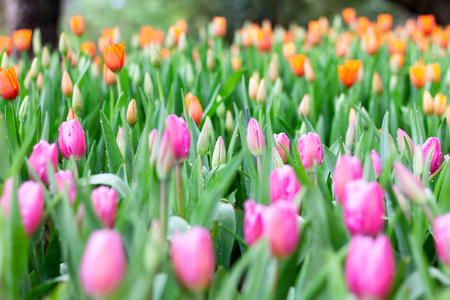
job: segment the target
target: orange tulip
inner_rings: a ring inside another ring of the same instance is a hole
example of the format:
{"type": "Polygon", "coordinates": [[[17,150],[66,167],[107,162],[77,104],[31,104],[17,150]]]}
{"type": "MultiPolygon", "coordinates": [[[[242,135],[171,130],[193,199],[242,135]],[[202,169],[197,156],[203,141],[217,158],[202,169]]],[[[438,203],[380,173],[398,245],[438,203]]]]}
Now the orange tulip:
{"type": "Polygon", "coordinates": [[[291,57],[289,60],[290,65],[293,72],[295,76],[300,77],[304,75],[304,62],[306,58],[306,56],[302,54],[298,54],[296,55],[291,57]]]}
{"type": "Polygon", "coordinates": [[[13,36],[14,44],[18,50],[23,51],[27,51],[30,47],[31,44],[32,30],[28,29],[21,29],[13,32],[13,36]]]}
{"type": "Polygon", "coordinates": [[[186,107],[188,111],[189,116],[191,116],[194,122],[198,125],[202,122],[202,117],[203,111],[200,103],[197,97],[195,96],[190,92],[186,95],[185,99],[186,103],[186,107]]]}
{"type": "Polygon", "coordinates": [[[429,91],[424,91],[423,97],[422,100],[422,104],[423,110],[425,114],[429,115],[433,114],[434,110],[434,107],[433,98],[430,93],[429,91]]]}
{"type": "Polygon", "coordinates": [[[420,63],[416,63],[416,64],[410,67],[409,69],[409,73],[411,82],[416,88],[420,88],[424,87],[425,83],[425,67],[424,65],[420,63]]]}
{"type": "Polygon", "coordinates": [[[372,55],[373,55],[377,54],[380,46],[380,42],[378,38],[375,34],[365,34],[363,38],[363,47],[367,54],[372,55]]]}
{"type": "Polygon", "coordinates": [[[351,33],[347,32],[346,31],[336,42],[335,51],[337,56],[340,57],[344,57],[347,53],[348,49],[349,49],[352,42],[353,37],[351,33]]]}
{"type": "Polygon", "coordinates": [[[11,102],[18,96],[19,92],[19,85],[16,73],[14,67],[10,67],[9,69],[4,69],[0,67],[0,93],[2,98],[7,101],[11,102]]]}
{"type": "Polygon", "coordinates": [[[366,17],[358,17],[355,27],[355,33],[358,37],[362,37],[367,31],[371,23],[369,19],[366,17]]]}
{"type": "Polygon", "coordinates": [[[375,94],[379,95],[382,93],[383,87],[382,83],[381,78],[378,72],[375,72],[372,81],[372,90],[373,90],[375,94]]]}
{"type": "Polygon", "coordinates": [[[103,69],[103,76],[104,82],[105,82],[107,86],[115,85],[117,82],[117,75],[113,72],[107,67],[106,63],[105,62],[103,69]]]}
{"type": "Polygon", "coordinates": [[[96,53],[96,46],[94,42],[85,42],[81,44],[80,49],[84,54],[88,56],[95,57],[96,53]]]}
{"type": "Polygon", "coordinates": [[[286,30],[284,34],[283,41],[283,43],[287,43],[294,42],[295,40],[295,36],[293,32],[289,30],[286,30]]]}
{"type": "Polygon", "coordinates": [[[393,39],[388,42],[389,53],[390,52],[391,54],[398,53],[403,54],[406,52],[406,48],[407,44],[406,40],[402,39],[393,39]]]}
{"type": "Polygon", "coordinates": [[[263,28],[258,31],[257,40],[257,46],[259,50],[263,52],[263,51],[268,52],[271,50],[272,46],[272,40],[273,38],[271,29],[263,28]]]}
{"type": "Polygon", "coordinates": [[[0,51],[1,53],[4,49],[8,55],[12,55],[10,54],[12,53],[14,44],[13,43],[13,39],[10,37],[4,36],[0,36],[0,51]]]}
{"type": "Polygon", "coordinates": [[[417,21],[417,26],[425,35],[429,35],[432,31],[436,25],[436,21],[434,16],[430,14],[431,15],[419,15],[417,21]]]}
{"type": "Polygon", "coordinates": [[[77,15],[70,18],[70,28],[73,34],[74,34],[78,36],[84,35],[83,34],[85,30],[85,24],[84,19],[81,15],[77,15]]]}
{"type": "Polygon", "coordinates": [[[404,64],[405,58],[403,54],[398,53],[394,53],[390,58],[389,65],[391,72],[396,73],[400,71],[404,64]]]}
{"type": "Polygon", "coordinates": [[[65,96],[69,98],[72,97],[73,91],[73,84],[69,75],[67,71],[64,71],[62,78],[61,85],[62,92],[65,96]]]}
{"type": "Polygon", "coordinates": [[[164,42],[164,35],[163,31],[159,30],[155,30],[150,26],[142,26],[140,30],[140,33],[138,39],[140,46],[143,48],[150,46],[151,42],[158,45],[162,45],[164,42]]]}
{"type": "Polygon", "coordinates": [[[239,57],[233,57],[231,60],[231,64],[234,71],[236,72],[240,70],[241,69],[242,61],[241,63],[241,58],[239,57]]]}
{"type": "Polygon", "coordinates": [[[173,40],[173,45],[177,45],[178,43],[179,37],[181,33],[181,29],[174,25],[173,25],[169,27],[168,34],[173,40]]]}
{"type": "Polygon", "coordinates": [[[317,21],[310,21],[308,25],[308,32],[307,36],[308,40],[309,43],[314,46],[320,44],[322,36],[322,29],[319,22],[317,21]]]}
{"type": "Polygon", "coordinates": [[[213,32],[214,36],[219,37],[224,37],[226,34],[227,26],[226,19],[223,17],[217,16],[213,18],[212,23],[213,32]]]}
{"type": "Polygon", "coordinates": [[[125,50],[124,43],[123,41],[120,45],[116,44],[105,47],[105,48],[103,52],[103,57],[106,64],[111,71],[116,72],[120,72],[122,69],[124,64],[125,50]]]}
{"type": "Polygon", "coordinates": [[[360,69],[362,66],[362,62],[359,60],[345,60],[343,66],[339,65],[337,66],[338,72],[338,76],[341,83],[342,84],[343,84],[348,88],[352,87],[356,81],[358,77],[360,69]]]}
{"type": "Polygon", "coordinates": [[[391,29],[393,22],[393,18],[391,14],[379,14],[377,17],[377,24],[379,28],[383,31],[388,31],[391,29]]]}
{"type": "Polygon", "coordinates": [[[180,20],[177,21],[175,26],[179,29],[181,33],[183,33],[187,34],[188,32],[188,28],[187,24],[185,20],[180,19],[180,20]]]}
{"type": "Polygon", "coordinates": [[[294,43],[293,42],[283,43],[283,56],[288,60],[296,54],[296,47],[294,43]]]}
{"type": "Polygon", "coordinates": [[[445,30],[439,29],[433,32],[433,41],[442,48],[445,49],[448,47],[449,41],[449,35],[447,31],[445,30]]]}
{"type": "Polygon", "coordinates": [[[66,121],[68,122],[72,120],[77,119],[77,118],[72,107],[69,110],[69,111],[66,121]]]}
{"type": "Polygon", "coordinates": [[[346,8],[342,10],[342,15],[344,22],[348,25],[352,23],[356,20],[356,16],[357,16],[355,9],[351,8],[346,8]]]}
{"type": "Polygon", "coordinates": [[[433,104],[434,108],[434,114],[438,116],[441,116],[445,111],[447,104],[447,97],[440,93],[438,93],[434,98],[433,104]]]}
{"type": "Polygon", "coordinates": [[[425,70],[425,77],[427,82],[430,82],[439,83],[440,79],[440,65],[437,63],[433,63],[431,64],[427,64],[425,70]]]}
{"type": "Polygon", "coordinates": [[[169,57],[170,53],[168,48],[162,48],[160,52],[161,57],[163,60],[167,60],[169,57]]]}

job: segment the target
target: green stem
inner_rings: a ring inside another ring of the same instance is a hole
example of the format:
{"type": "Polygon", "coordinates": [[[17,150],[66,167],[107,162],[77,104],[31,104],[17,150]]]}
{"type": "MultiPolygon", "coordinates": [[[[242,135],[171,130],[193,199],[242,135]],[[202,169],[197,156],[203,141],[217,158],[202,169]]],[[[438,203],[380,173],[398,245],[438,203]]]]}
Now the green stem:
{"type": "Polygon", "coordinates": [[[262,168],[261,155],[260,155],[256,157],[257,163],[257,169],[259,177],[261,178],[262,174],[262,168]]]}
{"type": "Polygon", "coordinates": [[[280,275],[280,269],[281,267],[280,262],[277,258],[276,260],[275,273],[273,277],[273,279],[272,286],[270,292],[270,298],[268,299],[275,300],[276,298],[277,291],[278,285],[278,283],[280,275]]]}
{"type": "Polygon", "coordinates": [[[114,112],[114,108],[115,104],[114,97],[114,90],[111,86],[110,91],[110,121],[112,125],[114,114],[113,116],[114,112]]]}
{"type": "Polygon", "coordinates": [[[160,183],[160,218],[162,229],[162,235],[163,241],[166,241],[167,231],[167,209],[166,188],[166,182],[167,181],[163,180],[160,183]]]}
{"type": "Polygon", "coordinates": [[[122,93],[122,88],[120,80],[120,77],[117,73],[117,85],[119,98],[122,93]]]}
{"type": "Polygon", "coordinates": [[[19,128],[17,118],[16,112],[14,104],[14,102],[7,102],[10,103],[11,112],[12,114],[13,120],[15,127],[16,134],[17,136],[17,140],[20,147],[21,145],[20,136],[19,132],[19,128]]]}
{"type": "Polygon", "coordinates": [[[159,94],[160,101],[162,106],[165,107],[165,104],[164,93],[162,84],[161,73],[159,69],[157,71],[157,78],[159,94]]]}
{"type": "Polygon", "coordinates": [[[40,273],[37,261],[36,250],[36,245],[34,241],[31,243],[30,244],[30,249],[29,247],[31,263],[35,272],[37,283],[40,283],[40,273]]]}
{"type": "Polygon", "coordinates": [[[180,163],[176,163],[175,167],[176,175],[176,179],[177,197],[177,201],[179,216],[182,218],[184,218],[184,209],[182,195],[182,189],[181,174],[181,170],[180,163]]]}

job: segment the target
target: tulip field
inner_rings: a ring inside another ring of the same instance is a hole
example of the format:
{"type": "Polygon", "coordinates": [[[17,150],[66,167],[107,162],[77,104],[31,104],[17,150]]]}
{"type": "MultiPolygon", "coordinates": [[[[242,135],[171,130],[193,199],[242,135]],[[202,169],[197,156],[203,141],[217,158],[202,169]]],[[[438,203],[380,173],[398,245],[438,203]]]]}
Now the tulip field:
{"type": "Polygon", "coordinates": [[[232,43],[224,39],[228,32],[226,18],[216,17],[204,28],[189,28],[182,19],[165,31],[144,25],[134,36],[121,36],[120,27],[104,29],[98,41],[87,41],[83,34],[89,29],[82,16],[72,16],[55,49],[41,43],[40,29],[24,29],[0,38],[0,281],[0,299],[395,299],[450,299],[450,178],[449,147],[450,105],[446,104],[450,89],[450,26],[438,25],[433,15],[422,15],[400,24],[387,13],[372,21],[348,8],[329,20],[324,17],[310,22],[306,28],[293,23],[286,29],[266,20],[260,24],[246,23],[232,34],[232,43]]]}

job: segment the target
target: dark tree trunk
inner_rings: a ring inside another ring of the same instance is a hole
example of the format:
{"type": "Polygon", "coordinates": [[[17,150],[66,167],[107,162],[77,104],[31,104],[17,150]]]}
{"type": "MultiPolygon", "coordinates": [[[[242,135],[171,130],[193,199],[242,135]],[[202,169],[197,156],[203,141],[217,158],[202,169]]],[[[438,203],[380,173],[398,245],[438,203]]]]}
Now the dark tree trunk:
{"type": "Polygon", "coordinates": [[[32,29],[39,27],[41,31],[43,45],[49,44],[53,47],[57,46],[58,36],[57,28],[59,15],[60,13],[61,0],[3,0],[4,12],[7,27],[11,34],[13,30],[22,29],[32,29]]]}
{"type": "Polygon", "coordinates": [[[442,24],[450,24],[450,0],[432,0],[428,1],[420,0],[392,0],[392,1],[400,4],[405,7],[412,12],[418,14],[433,14],[436,18],[437,23],[442,24]]]}

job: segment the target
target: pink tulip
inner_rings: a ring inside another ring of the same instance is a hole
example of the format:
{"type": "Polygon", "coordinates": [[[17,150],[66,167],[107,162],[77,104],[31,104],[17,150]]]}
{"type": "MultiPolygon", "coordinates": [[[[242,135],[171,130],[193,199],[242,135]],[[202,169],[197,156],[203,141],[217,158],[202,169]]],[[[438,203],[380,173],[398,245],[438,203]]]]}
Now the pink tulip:
{"type": "Polygon", "coordinates": [[[83,288],[89,296],[101,298],[111,295],[119,288],[125,276],[126,270],[126,257],[125,250],[122,238],[119,232],[111,229],[102,229],[92,232],[88,239],[81,261],[80,268],[80,277],[83,288]]]}
{"type": "Polygon", "coordinates": [[[362,178],[362,166],[360,160],[356,157],[348,155],[342,155],[337,160],[333,174],[333,188],[335,197],[337,201],[341,204],[343,204],[345,199],[345,188],[348,182],[362,178]]]}
{"type": "Polygon", "coordinates": [[[175,274],[182,286],[191,291],[198,292],[206,290],[213,278],[215,269],[215,252],[213,243],[209,231],[202,227],[198,227],[194,226],[184,233],[178,231],[173,235],[170,250],[170,255],[175,274]]]}
{"type": "Polygon", "coordinates": [[[381,174],[381,160],[379,154],[374,150],[372,150],[371,153],[371,159],[374,170],[375,176],[375,178],[378,178],[381,174]]]}
{"type": "Polygon", "coordinates": [[[166,130],[168,130],[175,158],[179,162],[183,162],[187,157],[189,153],[191,138],[189,130],[183,118],[177,116],[173,114],[169,115],[166,121],[166,130]]]}
{"type": "Polygon", "coordinates": [[[314,159],[318,165],[321,165],[324,156],[323,147],[320,138],[317,134],[312,132],[308,132],[308,133],[301,136],[297,145],[301,160],[303,165],[306,170],[312,170],[314,167],[314,159]]]}
{"type": "Polygon", "coordinates": [[[55,179],[58,191],[62,193],[66,187],[68,193],[70,204],[73,205],[77,194],[77,187],[73,173],[69,170],[61,170],[55,174],[55,179]]]}
{"type": "Polygon", "coordinates": [[[300,193],[301,187],[298,180],[295,172],[293,168],[289,165],[285,165],[278,168],[273,169],[269,179],[270,185],[270,190],[271,202],[274,203],[279,200],[284,200],[290,202],[294,202],[295,198],[300,193]]]}
{"type": "Polygon", "coordinates": [[[264,236],[268,239],[272,256],[279,258],[284,258],[292,254],[296,249],[300,236],[299,223],[297,217],[297,208],[293,203],[284,201],[278,201],[278,202],[271,204],[266,210],[263,217],[264,219],[264,236]]]}
{"type": "Polygon", "coordinates": [[[382,230],[383,224],[384,207],[383,203],[384,193],[380,185],[376,182],[366,182],[362,179],[348,182],[346,186],[345,200],[343,206],[344,221],[348,229],[352,235],[359,234],[375,236],[382,230]]]}
{"type": "Polygon", "coordinates": [[[401,129],[398,129],[397,132],[397,143],[399,152],[402,153],[407,149],[406,147],[405,140],[405,138],[409,146],[410,151],[412,156],[414,152],[414,146],[413,142],[406,132],[401,129]]]}
{"type": "Polygon", "coordinates": [[[434,149],[431,155],[430,168],[430,175],[438,170],[442,160],[442,155],[440,141],[435,137],[431,137],[427,139],[427,140],[422,146],[423,159],[425,163],[427,159],[430,151],[434,146],[434,149]]]}
{"type": "Polygon", "coordinates": [[[245,241],[251,246],[255,244],[262,236],[264,232],[263,215],[266,209],[266,206],[260,204],[256,204],[253,200],[249,199],[244,202],[244,215],[243,228],[245,241]]]}
{"type": "Polygon", "coordinates": [[[287,152],[288,154],[290,151],[290,141],[286,134],[284,132],[279,134],[274,134],[275,143],[276,143],[277,150],[284,164],[287,160],[287,152]],[[283,145],[286,150],[286,151],[282,148],[283,145]]]}
{"type": "Polygon", "coordinates": [[[265,138],[263,132],[259,123],[256,119],[252,118],[251,118],[248,124],[247,135],[247,141],[248,147],[252,155],[257,156],[261,156],[265,148],[265,138]]]}
{"type": "Polygon", "coordinates": [[[97,216],[101,221],[104,226],[111,228],[114,226],[116,215],[117,206],[118,198],[116,190],[114,189],[102,186],[91,191],[91,199],[94,210],[97,216]]]}
{"type": "Polygon", "coordinates": [[[394,162],[394,166],[395,176],[403,193],[414,202],[417,204],[424,204],[427,200],[427,195],[424,187],[420,181],[416,178],[414,176],[407,168],[398,162],[394,162]]]}
{"type": "Polygon", "coordinates": [[[438,256],[443,263],[450,266],[450,213],[446,213],[437,217],[434,221],[433,225],[433,229],[435,242],[435,246],[438,256]]]}
{"type": "Polygon", "coordinates": [[[385,235],[380,235],[375,238],[365,236],[355,235],[351,240],[345,264],[345,279],[350,291],[361,299],[383,299],[388,295],[395,276],[395,262],[394,253],[389,239],[385,235]]]}
{"type": "Polygon", "coordinates": [[[80,159],[86,154],[86,146],[85,135],[84,131],[79,123],[76,118],[67,122],[62,123],[59,128],[59,137],[58,142],[61,153],[65,159],[69,159],[72,155],[76,161],[80,159]]]}
{"type": "MultiPolygon", "coordinates": [[[[58,165],[58,149],[56,144],[49,144],[46,140],[42,140],[33,147],[33,151],[29,158],[29,161],[33,169],[36,173],[39,178],[44,184],[48,184],[48,161],[52,165],[54,170],[56,170],[58,165]]],[[[32,177],[31,172],[30,173],[30,177],[32,177]]]]}
{"type": "Polygon", "coordinates": [[[167,180],[170,175],[172,169],[175,161],[174,153],[168,130],[166,129],[163,133],[160,141],[156,161],[156,172],[159,180],[167,180]]]}

